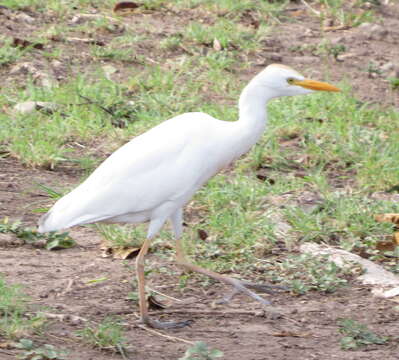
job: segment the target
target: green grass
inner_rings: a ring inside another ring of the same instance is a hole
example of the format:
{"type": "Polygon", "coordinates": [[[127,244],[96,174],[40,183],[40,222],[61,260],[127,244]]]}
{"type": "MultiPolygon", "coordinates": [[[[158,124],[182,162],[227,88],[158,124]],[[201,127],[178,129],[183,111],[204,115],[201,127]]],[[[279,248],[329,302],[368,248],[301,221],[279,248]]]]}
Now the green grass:
{"type": "Polygon", "coordinates": [[[258,45],[256,33],[241,25],[231,20],[226,19],[222,19],[212,25],[194,22],[189,25],[183,34],[184,37],[187,41],[195,43],[197,45],[204,45],[210,47],[212,47],[215,38],[219,41],[222,49],[229,49],[254,50],[258,45]]]}
{"type": "Polygon", "coordinates": [[[371,10],[367,10],[362,7],[366,1],[361,0],[359,1],[330,0],[316,0],[308,2],[313,6],[316,5],[318,9],[313,8],[312,14],[316,14],[320,19],[321,23],[323,23],[327,20],[332,20],[334,26],[350,26],[354,27],[366,22],[373,22],[375,18],[375,13],[371,10]]]}
{"type": "Polygon", "coordinates": [[[22,226],[20,222],[9,223],[8,218],[4,218],[2,223],[0,223],[0,234],[5,233],[9,233],[14,235],[18,238],[29,244],[34,244],[39,241],[44,241],[43,245],[45,249],[50,250],[57,250],[70,248],[76,245],[76,242],[71,238],[67,232],[61,233],[52,232],[44,234],[39,233],[34,229],[27,227],[22,226]]]}
{"type": "Polygon", "coordinates": [[[95,226],[97,230],[107,243],[113,246],[127,246],[140,248],[145,238],[146,234],[145,228],[141,226],[137,226],[133,227],[128,225],[114,225],[96,224],[95,226]]]}
{"type": "Polygon", "coordinates": [[[223,356],[223,352],[217,349],[210,349],[207,344],[201,341],[199,341],[194,344],[194,345],[187,349],[183,357],[179,358],[179,360],[214,360],[218,358],[222,358],[223,356]]]}
{"type": "Polygon", "coordinates": [[[40,316],[29,316],[26,314],[28,311],[28,305],[27,307],[28,298],[24,293],[20,285],[11,285],[7,284],[2,276],[0,276],[0,336],[1,336],[7,339],[17,339],[22,336],[26,336],[36,332],[44,325],[44,319],[40,316]]]}
{"type": "Polygon", "coordinates": [[[77,331],[77,335],[85,342],[99,349],[111,351],[120,353],[124,355],[124,344],[126,343],[126,339],[124,338],[122,325],[118,322],[110,318],[106,318],[100,323],[95,326],[87,326],[82,329],[77,331]]]}
{"type": "Polygon", "coordinates": [[[63,360],[67,359],[67,351],[60,349],[58,349],[52,345],[48,344],[45,344],[41,346],[35,345],[33,341],[29,339],[22,339],[14,346],[22,351],[22,352],[17,355],[16,358],[22,360],[63,360]]]}
{"type": "Polygon", "coordinates": [[[384,344],[390,339],[385,336],[380,336],[369,330],[367,326],[352,319],[341,319],[338,323],[339,327],[340,325],[339,332],[344,335],[341,339],[340,343],[342,350],[356,350],[362,346],[375,344],[379,345],[384,344]]]}
{"type": "Polygon", "coordinates": [[[334,292],[339,288],[348,284],[348,280],[359,273],[360,269],[353,266],[352,267],[340,268],[328,259],[328,256],[324,257],[317,257],[307,254],[294,254],[283,261],[268,265],[267,276],[271,278],[273,282],[280,283],[288,287],[292,293],[300,295],[312,291],[318,291],[328,293],[334,292]]]}
{"type": "Polygon", "coordinates": [[[0,36],[0,68],[14,63],[20,59],[28,52],[32,49],[32,45],[25,48],[13,45],[13,40],[10,38],[4,36],[0,36]]]}

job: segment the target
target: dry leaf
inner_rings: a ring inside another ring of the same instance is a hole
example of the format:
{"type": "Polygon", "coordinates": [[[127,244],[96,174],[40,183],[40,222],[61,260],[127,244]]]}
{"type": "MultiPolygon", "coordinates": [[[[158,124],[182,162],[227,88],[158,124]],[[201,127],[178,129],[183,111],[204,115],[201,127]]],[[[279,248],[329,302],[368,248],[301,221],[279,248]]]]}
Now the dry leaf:
{"type": "Polygon", "coordinates": [[[1,342],[0,345],[0,349],[11,349],[15,348],[16,343],[14,342],[7,341],[5,342],[1,342]]]}
{"type": "Polygon", "coordinates": [[[213,41],[213,49],[216,51],[220,51],[222,50],[222,46],[220,42],[216,37],[213,41]]]}
{"type": "Polygon", "coordinates": [[[148,303],[148,306],[150,309],[159,310],[167,308],[167,305],[164,304],[160,301],[153,295],[149,295],[147,299],[148,303]]]}
{"type": "Polygon", "coordinates": [[[123,259],[123,260],[137,256],[140,250],[140,248],[134,247],[118,247],[113,249],[113,258],[116,259],[123,259]]]}
{"type": "Polygon", "coordinates": [[[201,240],[206,240],[208,238],[208,234],[205,230],[199,229],[197,231],[198,235],[201,240]]]}
{"type": "Polygon", "coordinates": [[[271,335],[278,337],[308,337],[312,335],[309,333],[295,333],[291,331],[286,331],[284,330],[279,333],[274,333],[271,335]]]}
{"type": "Polygon", "coordinates": [[[341,30],[347,30],[351,28],[351,26],[347,25],[340,25],[338,26],[325,26],[323,29],[325,32],[341,30]]]}
{"type": "Polygon", "coordinates": [[[305,15],[306,15],[306,11],[303,9],[297,9],[299,10],[291,11],[290,14],[292,17],[299,17],[305,15]]]}
{"type": "Polygon", "coordinates": [[[19,38],[13,38],[13,46],[16,47],[26,48],[30,46],[31,46],[36,49],[42,50],[44,49],[44,45],[41,43],[33,43],[27,40],[19,38]]]}
{"type": "Polygon", "coordinates": [[[124,260],[138,255],[140,248],[136,247],[126,246],[112,246],[107,242],[103,242],[100,248],[101,252],[101,257],[108,258],[106,257],[111,257],[115,259],[120,259],[124,260]]]}
{"type": "Polygon", "coordinates": [[[106,45],[103,41],[89,38],[83,38],[71,37],[67,37],[66,36],[65,41],[79,43],[83,43],[95,45],[100,46],[104,46],[106,45]]]}
{"type": "Polygon", "coordinates": [[[382,252],[389,251],[394,251],[396,247],[398,244],[395,243],[394,239],[393,239],[389,241],[379,241],[376,245],[376,249],[380,250],[378,251],[384,251],[382,252]]]}
{"type": "Polygon", "coordinates": [[[379,222],[391,222],[395,224],[399,225],[399,214],[397,213],[388,213],[384,214],[379,214],[375,215],[375,220],[379,222]]]}
{"type": "Polygon", "coordinates": [[[134,2],[128,1],[122,1],[124,2],[120,2],[115,5],[113,11],[117,13],[124,14],[130,13],[134,11],[134,9],[136,9],[140,7],[140,5],[134,2]]]}

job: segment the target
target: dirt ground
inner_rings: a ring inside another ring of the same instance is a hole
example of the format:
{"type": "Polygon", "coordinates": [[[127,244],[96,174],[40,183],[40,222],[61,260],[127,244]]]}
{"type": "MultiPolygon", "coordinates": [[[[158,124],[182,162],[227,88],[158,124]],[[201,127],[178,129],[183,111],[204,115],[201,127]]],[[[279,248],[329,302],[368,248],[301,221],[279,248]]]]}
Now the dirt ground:
{"type": "MultiPolygon", "coordinates": [[[[338,319],[348,317],[358,320],[379,334],[392,337],[399,336],[397,323],[399,316],[395,302],[374,298],[367,287],[353,283],[333,294],[312,293],[297,298],[289,294],[278,294],[273,299],[273,306],[281,315],[278,319],[262,313],[260,305],[245,297],[238,296],[229,306],[211,307],[212,301],[226,292],[226,287],[218,284],[206,287],[192,280],[182,294],[178,286],[177,267],[150,253],[146,266],[168,266],[174,274],[150,277],[150,286],[183,301],[174,303],[169,309],[152,311],[152,317],[178,320],[193,319],[192,326],[162,333],[181,339],[176,341],[144,329],[137,321],[137,307],[126,297],[131,290],[130,278],[134,276],[134,260],[120,261],[101,257],[99,247],[100,237],[92,228],[75,228],[70,233],[80,246],[71,249],[51,252],[26,245],[18,247],[0,248],[0,270],[9,282],[23,284],[32,300],[32,306],[46,306],[51,313],[77,316],[99,322],[107,315],[121,316],[126,326],[126,337],[132,348],[130,359],[178,359],[189,346],[181,340],[206,342],[212,347],[222,350],[228,360],[347,359],[380,359],[393,360],[398,358],[398,343],[393,341],[385,345],[370,345],[355,351],[342,351],[339,342],[338,319]],[[106,281],[87,285],[87,280],[108,277],[106,281]]],[[[345,79],[352,85],[354,95],[361,101],[399,106],[399,97],[388,87],[386,78],[399,69],[399,4],[392,1],[390,5],[380,6],[377,14],[382,20],[378,29],[365,25],[359,27],[326,32],[325,36],[335,44],[343,44],[347,50],[336,60],[327,60],[307,49],[297,49],[298,44],[318,44],[321,38],[319,21],[306,12],[301,2],[292,3],[289,12],[295,13],[295,22],[282,22],[265,43],[264,52],[257,55],[253,72],[243,75],[243,83],[263,66],[273,62],[281,62],[319,78],[324,78],[327,61],[331,80],[336,82],[345,79]],[[371,62],[381,71],[376,73],[367,71],[371,62]]],[[[61,167],[54,171],[24,168],[16,159],[0,157],[0,218],[7,216],[30,226],[35,224],[40,215],[32,213],[33,208],[50,205],[48,198],[35,186],[37,182],[51,186],[76,184],[80,176],[79,170],[61,167]]],[[[120,355],[94,349],[77,341],[73,334],[82,325],[70,319],[63,322],[53,320],[46,332],[47,342],[70,351],[69,359],[82,360],[121,359],[120,355]]],[[[4,12],[0,17],[0,32],[10,33],[10,24],[6,25],[4,12]]],[[[3,84],[10,80],[7,69],[0,70],[0,77],[3,84]]],[[[168,30],[167,20],[155,15],[163,30],[168,30]]],[[[0,353],[0,359],[12,359],[12,355],[0,353]]],[[[20,28],[21,37],[29,30],[20,28]]]]}

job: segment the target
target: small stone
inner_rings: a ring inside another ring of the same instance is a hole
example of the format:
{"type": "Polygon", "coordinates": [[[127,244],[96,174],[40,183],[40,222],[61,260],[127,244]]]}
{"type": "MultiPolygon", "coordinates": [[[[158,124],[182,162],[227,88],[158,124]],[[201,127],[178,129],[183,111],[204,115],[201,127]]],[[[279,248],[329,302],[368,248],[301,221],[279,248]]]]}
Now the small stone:
{"type": "Polygon", "coordinates": [[[360,24],[358,28],[362,30],[366,30],[372,27],[373,24],[367,22],[363,22],[365,23],[360,24]]]}
{"type": "Polygon", "coordinates": [[[342,62],[347,59],[352,58],[357,56],[357,54],[353,53],[348,53],[346,54],[341,54],[336,57],[336,60],[340,62],[342,62]]]}
{"type": "Polygon", "coordinates": [[[21,239],[17,238],[15,234],[7,233],[1,233],[0,236],[0,247],[5,247],[5,248],[9,247],[20,246],[24,245],[24,241],[21,239]]]}
{"type": "Polygon", "coordinates": [[[22,74],[34,73],[32,72],[36,71],[36,69],[33,64],[32,64],[28,62],[24,62],[16,65],[12,67],[9,73],[10,74],[12,75],[21,73],[22,74]]]}
{"type": "Polygon", "coordinates": [[[15,18],[18,22],[23,22],[29,24],[33,24],[35,22],[35,18],[32,17],[24,13],[20,13],[16,15],[15,18]]]}
{"type": "Polygon", "coordinates": [[[118,69],[117,69],[111,65],[106,65],[102,66],[102,69],[106,78],[111,81],[112,81],[112,75],[117,72],[118,72],[118,69]]]}
{"type": "Polygon", "coordinates": [[[389,33],[388,30],[381,25],[378,24],[364,23],[359,26],[359,28],[364,35],[365,35],[367,39],[371,40],[382,40],[387,37],[388,33],[389,33]]]}
{"type": "Polygon", "coordinates": [[[54,68],[58,69],[62,67],[62,62],[61,62],[57,60],[53,60],[51,63],[51,64],[54,68]]]}
{"type": "Polygon", "coordinates": [[[387,29],[386,30],[383,26],[376,24],[372,26],[371,30],[371,34],[373,38],[377,39],[381,39],[385,38],[388,34],[389,33],[387,29]]]}
{"type": "Polygon", "coordinates": [[[323,27],[325,28],[332,27],[334,24],[334,20],[330,18],[327,18],[323,20],[323,27]]]}
{"type": "Polygon", "coordinates": [[[387,72],[393,70],[395,66],[394,65],[392,62],[388,62],[386,63],[381,66],[380,65],[380,70],[384,72],[387,72]]]}
{"type": "Polygon", "coordinates": [[[312,29],[309,28],[305,30],[303,35],[306,37],[309,37],[314,36],[314,33],[312,29]]]}
{"type": "Polygon", "coordinates": [[[362,8],[368,10],[372,9],[374,6],[374,5],[369,2],[366,2],[362,4],[361,7],[362,8]]]}
{"type": "Polygon", "coordinates": [[[27,114],[37,110],[43,110],[51,112],[55,111],[58,107],[58,105],[54,103],[49,102],[31,101],[27,101],[25,102],[19,103],[14,106],[14,111],[17,112],[24,114],[27,114]]]}
{"type": "Polygon", "coordinates": [[[345,42],[345,38],[341,36],[339,37],[337,37],[330,40],[331,44],[334,45],[339,45],[344,43],[345,42]]]}
{"type": "Polygon", "coordinates": [[[269,55],[269,59],[272,61],[277,62],[283,62],[283,56],[277,53],[273,53],[269,55]]]}
{"type": "Polygon", "coordinates": [[[57,86],[57,80],[49,75],[49,74],[42,72],[38,72],[37,75],[37,77],[41,85],[42,86],[46,88],[51,88],[57,86]]]}
{"type": "Polygon", "coordinates": [[[77,14],[71,19],[70,23],[73,24],[81,24],[90,21],[100,19],[104,19],[104,17],[100,14],[77,14]]]}

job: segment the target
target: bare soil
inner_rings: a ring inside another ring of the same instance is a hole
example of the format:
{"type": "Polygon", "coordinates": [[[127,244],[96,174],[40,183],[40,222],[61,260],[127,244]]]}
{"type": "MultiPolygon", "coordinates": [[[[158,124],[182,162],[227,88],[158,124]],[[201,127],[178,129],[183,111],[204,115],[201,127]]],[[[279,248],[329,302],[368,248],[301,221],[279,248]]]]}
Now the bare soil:
{"type": "MultiPolygon", "coordinates": [[[[228,289],[220,284],[204,287],[197,278],[192,278],[183,292],[178,286],[178,269],[150,252],[147,262],[148,267],[167,266],[171,271],[159,276],[149,276],[149,286],[184,301],[175,303],[166,310],[152,310],[152,317],[177,320],[193,319],[191,327],[163,332],[164,335],[178,337],[176,341],[144,329],[138,322],[136,304],[128,299],[128,294],[132,289],[130,280],[134,275],[134,259],[124,261],[101,258],[99,246],[101,239],[92,228],[75,228],[70,233],[80,245],[71,249],[51,252],[28,245],[0,248],[0,271],[10,283],[22,283],[30,296],[33,308],[47,307],[48,312],[80,317],[98,323],[107,316],[120,316],[125,324],[127,340],[132,349],[129,355],[131,359],[179,359],[189,345],[180,340],[194,341],[201,340],[223,351],[227,360],[290,359],[380,359],[393,360],[398,358],[398,340],[382,345],[369,345],[354,351],[341,351],[338,319],[348,317],[358,320],[380,335],[399,338],[398,323],[399,315],[394,302],[373,297],[367,287],[353,283],[333,294],[312,293],[298,298],[284,292],[273,297],[273,307],[282,315],[276,318],[261,311],[260,305],[240,295],[228,306],[211,307],[212,301],[222,296],[228,289]],[[104,277],[108,280],[88,285],[87,281],[104,277]]],[[[335,82],[345,79],[353,85],[353,93],[359,100],[399,107],[399,96],[389,88],[386,78],[398,69],[399,49],[399,4],[378,6],[377,13],[382,29],[372,31],[368,26],[331,31],[321,34],[319,22],[300,3],[294,2],[287,14],[293,21],[283,21],[265,43],[264,51],[255,56],[253,71],[243,74],[243,83],[263,66],[273,62],[282,62],[315,77],[324,78],[327,61],[330,69],[328,75],[335,82]],[[323,58],[312,51],[297,49],[298,44],[318,44],[323,34],[335,44],[343,44],[346,49],[340,61],[323,58]],[[366,71],[371,61],[379,68],[390,62],[394,66],[377,74],[366,71]]],[[[34,225],[39,217],[32,209],[49,205],[50,201],[36,186],[37,182],[56,187],[76,184],[81,175],[78,169],[60,167],[54,171],[24,168],[16,159],[0,157],[0,218],[5,216],[20,220],[27,225],[34,225]]],[[[71,318],[63,321],[52,319],[44,337],[37,336],[38,341],[70,350],[69,359],[80,360],[120,359],[121,355],[92,348],[76,338],[75,331],[84,324],[71,318]]],[[[76,72],[88,65],[87,46],[64,43],[50,45],[70,48],[68,58],[60,58],[61,65],[54,72],[58,80],[66,79],[71,71],[76,72]]],[[[130,26],[137,26],[144,16],[159,25],[159,38],[165,37],[178,24],[198,15],[194,13],[184,14],[169,13],[138,14],[131,22],[130,26]]],[[[22,38],[34,29],[35,25],[20,25],[7,16],[8,12],[0,8],[0,32],[22,38]]],[[[8,75],[10,68],[1,68],[0,73],[1,82],[6,85],[22,74],[8,75]]],[[[154,58],[157,52],[155,44],[143,44],[141,52],[154,58]]],[[[28,12],[30,16],[45,22],[53,21],[50,15],[28,12]]],[[[96,40],[107,42],[114,34],[97,34],[96,40]]],[[[0,359],[14,359],[13,351],[0,352],[0,359]]],[[[40,65],[40,56],[34,54],[32,60],[40,65]]],[[[51,68],[55,65],[41,63],[42,68],[51,68]]]]}

